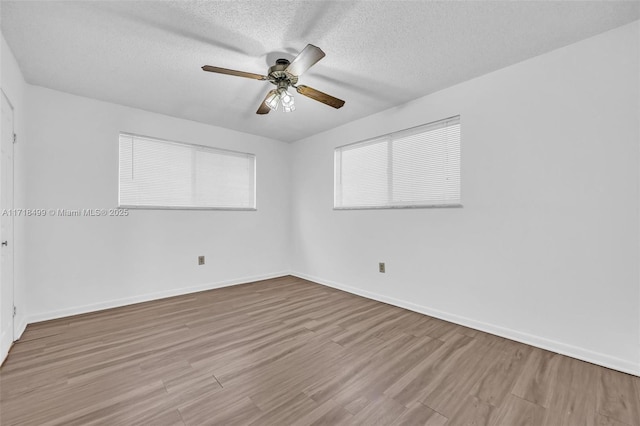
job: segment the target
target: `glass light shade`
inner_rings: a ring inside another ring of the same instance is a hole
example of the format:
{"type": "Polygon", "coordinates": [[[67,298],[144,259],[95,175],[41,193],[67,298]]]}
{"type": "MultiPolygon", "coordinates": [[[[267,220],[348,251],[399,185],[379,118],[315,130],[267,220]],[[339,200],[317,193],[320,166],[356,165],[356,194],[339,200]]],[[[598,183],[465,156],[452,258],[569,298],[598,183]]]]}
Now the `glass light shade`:
{"type": "Polygon", "coordinates": [[[279,97],[277,93],[278,92],[272,92],[265,100],[265,104],[270,108],[273,110],[277,110],[279,102],[279,97]]]}
{"type": "Polygon", "coordinates": [[[287,105],[293,103],[293,96],[286,91],[282,91],[280,95],[280,98],[283,104],[287,105]]]}
{"type": "Polygon", "coordinates": [[[282,88],[278,90],[279,96],[283,107],[283,111],[286,112],[290,112],[295,110],[295,104],[294,106],[295,101],[293,96],[289,93],[287,92],[285,88],[282,88]]]}

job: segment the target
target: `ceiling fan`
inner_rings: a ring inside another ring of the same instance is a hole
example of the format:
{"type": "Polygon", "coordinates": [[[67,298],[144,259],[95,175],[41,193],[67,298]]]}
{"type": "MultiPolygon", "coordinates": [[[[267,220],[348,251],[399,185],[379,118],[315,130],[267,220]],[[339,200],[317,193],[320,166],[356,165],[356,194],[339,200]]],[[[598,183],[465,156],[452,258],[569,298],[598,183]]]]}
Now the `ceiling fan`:
{"type": "Polygon", "coordinates": [[[271,109],[276,110],[281,103],[285,113],[295,110],[294,97],[286,90],[290,87],[295,88],[298,93],[337,109],[342,107],[345,101],[304,85],[296,85],[300,76],[307,70],[325,56],[324,52],[314,45],[308,44],[291,63],[288,59],[277,59],[275,64],[269,68],[267,76],[263,75],[239,71],[206,65],[201,68],[205,71],[212,72],[260,80],[265,80],[275,85],[276,89],[269,91],[256,113],[261,114],[267,114],[271,109]]]}

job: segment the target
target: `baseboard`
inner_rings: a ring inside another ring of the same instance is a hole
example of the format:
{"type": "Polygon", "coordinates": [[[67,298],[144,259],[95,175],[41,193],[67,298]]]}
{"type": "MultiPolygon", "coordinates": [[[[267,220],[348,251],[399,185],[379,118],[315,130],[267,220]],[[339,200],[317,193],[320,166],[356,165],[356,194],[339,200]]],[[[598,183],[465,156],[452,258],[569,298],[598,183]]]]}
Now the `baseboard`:
{"type": "Polygon", "coordinates": [[[3,332],[0,336],[0,365],[1,367],[7,356],[11,347],[12,341],[7,337],[6,332],[3,332]]]}
{"type": "Polygon", "coordinates": [[[413,311],[471,328],[530,345],[595,364],[640,377],[640,364],[583,348],[557,341],[492,324],[482,322],[454,314],[448,313],[410,302],[393,298],[321,278],[298,272],[292,271],[291,275],[326,286],[413,311]]]}
{"type": "Polygon", "coordinates": [[[108,309],[177,296],[225,287],[285,276],[289,275],[289,271],[282,271],[273,273],[255,276],[245,277],[236,279],[204,284],[191,287],[187,287],[146,294],[103,302],[74,307],[60,310],[31,314],[25,319],[25,328],[28,322],[28,324],[56,319],[108,309]]]}
{"type": "MultiPolygon", "coordinates": [[[[8,355],[13,343],[12,339],[7,336],[5,331],[0,337],[0,355],[0,365],[1,367],[8,355]]],[[[18,327],[14,331],[15,341],[19,340],[27,325],[25,316],[22,316],[15,319],[15,321],[18,321],[18,327]]]]}
{"type": "Polygon", "coordinates": [[[15,329],[15,339],[16,341],[20,339],[20,338],[24,332],[27,326],[27,317],[23,315],[24,316],[20,316],[17,318],[18,324],[18,325],[15,329]]]}

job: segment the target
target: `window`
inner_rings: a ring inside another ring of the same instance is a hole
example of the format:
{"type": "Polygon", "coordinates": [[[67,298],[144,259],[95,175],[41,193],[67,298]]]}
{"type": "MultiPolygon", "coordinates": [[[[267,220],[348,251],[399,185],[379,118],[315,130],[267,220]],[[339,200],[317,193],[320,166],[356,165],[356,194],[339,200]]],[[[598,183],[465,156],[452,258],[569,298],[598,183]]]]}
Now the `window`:
{"type": "Polygon", "coordinates": [[[338,209],[460,206],[460,123],[459,116],[451,118],[385,135],[368,140],[336,148],[334,160],[334,208],[338,209]]]}
{"type": "Polygon", "coordinates": [[[161,208],[256,210],[255,184],[255,155],[217,149],[196,145],[172,142],[122,133],[119,138],[119,207],[161,208]]]}

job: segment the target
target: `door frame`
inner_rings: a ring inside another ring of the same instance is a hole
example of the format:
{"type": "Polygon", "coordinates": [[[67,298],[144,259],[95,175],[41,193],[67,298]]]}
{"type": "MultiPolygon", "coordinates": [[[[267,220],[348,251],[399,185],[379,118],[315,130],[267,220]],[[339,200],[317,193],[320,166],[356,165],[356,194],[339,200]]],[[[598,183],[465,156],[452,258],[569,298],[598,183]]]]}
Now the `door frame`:
{"type": "MultiPolygon", "coordinates": [[[[12,272],[10,287],[11,285],[11,306],[15,308],[15,251],[14,249],[15,219],[11,221],[10,229],[7,230],[8,235],[7,240],[9,240],[12,245],[11,257],[10,262],[12,266],[13,274],[12,272]]],[[[11,167],[12,177],[11,204],[10,208],[14,208],[15,193],[15,174],[14,170],[15,164],[15,146],[14,148],[15,139],[10,142],[11,150],[11,167]]],[[[0,88],[0,94],[7,102],[11,110],[12,120],[12,125],[11,134],[15,136],[15,108],[10,98],[2,88],[0,88]]],[[[10,318],[11,318],[10,334],[11,340],[7,353],[15,341],[17,333],[16,332],[16,318],[12,311],[10,318]]],[[[0,269],[0,281],[2,278],[2,272],[0,269]]],[[[4,360],[5,359],[0,359],[0,366],[4,360]]],[[[0,198],[2,188],[0,182],[0,198]]],[[[1,160],[0,163],[0,173],[2,173],[1,166],[1,160]]],[[[7,208],[1,205],[2,209],[7,208]]],[[[0,285],[5,285],[5,283],[0,283],[0,285]]],[[[4,355],[1,353],[0,357],[4,355]]]]}

